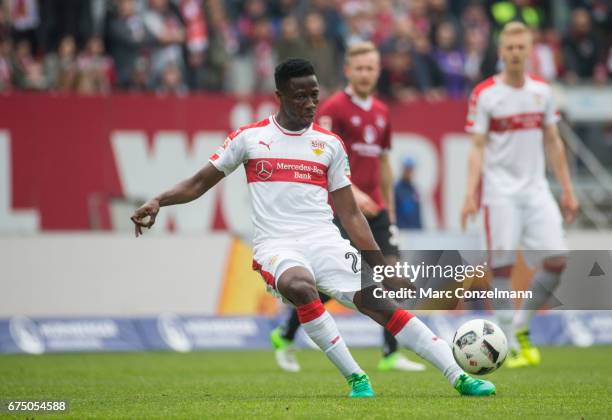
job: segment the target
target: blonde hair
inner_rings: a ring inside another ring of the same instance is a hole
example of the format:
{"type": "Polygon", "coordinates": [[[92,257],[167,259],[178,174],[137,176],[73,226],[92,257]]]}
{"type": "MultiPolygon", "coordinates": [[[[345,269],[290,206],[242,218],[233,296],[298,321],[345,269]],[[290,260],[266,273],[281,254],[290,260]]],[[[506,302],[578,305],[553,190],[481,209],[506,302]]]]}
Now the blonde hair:
{"type": "Polygon", "coordinates": [[[363,41],[365,42],[360,42],[353,44],[347,49],[345,57],[345,61],[349,61],[350,58],[360,55],[366,54],[372,52],[378,53],[378,50],[374,43],[367,41],[363,41]]]}
{"type": "Polygon", "coordinates": [[[525,33],[529,35],[531,41],[531,32],[529,28],[523,23],[518,21],[513,21],[506,24],[503,28],[500,34],[500,44],[505,36],[514,35],[524,34],[525,33]]]}

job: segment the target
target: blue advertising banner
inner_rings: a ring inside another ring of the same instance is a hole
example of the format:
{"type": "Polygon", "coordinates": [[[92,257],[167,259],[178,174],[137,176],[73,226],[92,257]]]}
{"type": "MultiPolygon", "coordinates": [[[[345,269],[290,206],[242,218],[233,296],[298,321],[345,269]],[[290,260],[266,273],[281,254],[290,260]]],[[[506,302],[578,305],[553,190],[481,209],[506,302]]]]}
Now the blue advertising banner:
{"type": "MultiPolygon", "coordinates": [[[[131,319],[94,318],[72,319],[35,319],[19,316],[6,320],[0,320],[0,353],[21,353],[40,354],[50,352],[165,350],[184,352],[199,350],[230,349],[264,349],[270,347],[269,334],[278,323],[278,319],[243,316],[236,317],[188,316],[166,313],[155,317],[131,319]]],[[[587,346],[612,343],[612,311],[556,311],[537,315],[532,322],[531,336],[535,343],[541,345],[564,345],[587,346]]],[[[341,315],[335,317],[340,331],[348,345],[352,347],[376,347],[382,345],[382,328],[362,315],[341,315]]],[[[419,316],[441,338],[450,342],[457,328],[463,323],[476,318],[494,319],[490,313],[467,312],[419,316]]],[[[297,337],[296,344],[301,347],[315,347],[301,330],[297,337]]]]}
{"type": "Polygon", "coordinates": [[[270,318],[262,317],[245,317],[184,316],[168,313],[155,318],[139,319],[134,321],[137,328],[140,333],[147,348],[156,349],[167,349],[182,352],[205,349],[234,349],[267,348],[269,344],[269,334],[272,328],[270,318]]]}
{"type": "Polygon", "coordinates": [[[48,319],[36,320],[21,316],[17,316],[10,319],[0,321],[0,352],[7,353],[21,352],[35,354],[39,354],[47,352],[106,351],[128,351],[143,350],[142,340],[132,320],[120,319],[98,318],[72,319],[48,319]]]}

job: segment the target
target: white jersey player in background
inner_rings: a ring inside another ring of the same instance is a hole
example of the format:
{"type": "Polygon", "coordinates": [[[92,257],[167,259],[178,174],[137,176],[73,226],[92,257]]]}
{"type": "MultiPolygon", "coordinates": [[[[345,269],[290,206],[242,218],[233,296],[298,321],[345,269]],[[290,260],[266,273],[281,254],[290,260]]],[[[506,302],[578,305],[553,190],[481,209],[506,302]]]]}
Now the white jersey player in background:
{"type": "Polygon", "coordinates": [[[509,368],[540,364],[540,353],[529,340],[529,324],[537,309],[547,302],[558,285],[566,263],[565,253],[567,249],[562,224],[573,222],[579,206],[572,187],[564,147],[557,128],[559,116],[553,101],[552,89],[545,81],[527,74],[526,65],[532,46],[531,32],[521,22],[511,22],[504,27],[499,39],[499,54],[504,66],[503,71],[476,86],[470,98],[466,130],[472,134],[472,148],[469,156],[468,185],[461,217],[464,229],[468,218],[478,212],[477,191],[482,175],[482,201],[487,247],[493,272],[492,287],[501,290],[511,290],[510,274],[515,258],[514,250],[521,248],[527,251],[526,259],[529,264],[538,268],[532,283],[533,298],[524,300],[519,311],[513,312],[513,302],[509,299],[494,300],[493,304],[500,325],[508,337],[511,351],[506,364],[509,368]],[[560,202],[563,218],[545,177],[546,161],[545,154],[562,189],[560,202]],[[529,251],[554,251],[545,253],[529,251]]]}

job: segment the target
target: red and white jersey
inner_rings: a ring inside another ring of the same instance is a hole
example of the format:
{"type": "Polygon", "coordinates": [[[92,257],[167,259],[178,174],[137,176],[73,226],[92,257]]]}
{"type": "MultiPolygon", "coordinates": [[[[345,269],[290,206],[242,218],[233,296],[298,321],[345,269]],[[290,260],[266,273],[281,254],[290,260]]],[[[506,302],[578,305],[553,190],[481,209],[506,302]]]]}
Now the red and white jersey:
{"type": "Polygon", "coordinates": [[[299,132],[288,131],[280,126],[274,116],[240,128],[227,137],[222,147],[210,157],[210,162],[227,176],[240,165],[244,165],[253,208],[254,246],[269,240],[302,237],[311,233],[338,230],[331,221],[333,217],[332,209],[328,203],[328,193],[351,184],[348,158],[341,139],[336,135],[314,124],[299,132]]]}
{"type": "Polygon", "coordinates": [[[554,102],[551,87],[543,80],[530,76],[526,76],[524,85],[519,89],[503,83],[499,76],[493,76],[476,86],[470,97],[466,129],[470,133],[486,134],[488,138],[485,149],[482,198],[485,204],[500,197],[514,197],[532,192],[540,188],[548,188],[545,172],[545,158],[543,140],[543,126],[558,123],[559,115],[554,102]]]}

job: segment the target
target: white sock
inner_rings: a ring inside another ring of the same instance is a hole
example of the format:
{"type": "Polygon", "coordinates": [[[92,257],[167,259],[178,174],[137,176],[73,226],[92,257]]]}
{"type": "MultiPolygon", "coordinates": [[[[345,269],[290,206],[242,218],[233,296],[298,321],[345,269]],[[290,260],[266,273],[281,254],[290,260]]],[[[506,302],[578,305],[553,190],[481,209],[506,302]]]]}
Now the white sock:
{"type": "MultiPolygon", "coordinates": [[[[506,336],[508,341],[509,348],[516,350],[518,349],[518,344],[514,332],[515,332],[513,324],[514,312],[514,306],[511,298],[499,298],[497,299],[492,299],[492,305],[495,311],[496,321],[506,336]]],[[[511,279],[509,277],[501,276],[495,276],[491,282],[491,289],[496,289],[500,291],[511,291],[512,289],[511,279]]]]}
{"type": "Polygon", "coordinates": [[[340,335],[339,331],[331,315],[325,310],[322,315],[310,321],[301,324],[309,337],[327,356],[331,361],[340,371],[345,378],[355,373],[360,374],[364,373],[352,356],[346,344],[340,335]]]}
{"type": "Polygon", "coordinates": [[[514,317],[514,329],[528,329],[532,318],[536,314],[537,310],[543,306],[550,298],[553,294],[559,283],[560,279],[560,274],[551,272],[545,270],[541,270],[536,273],[530,289],[533,295],[532,299],[524,299],[519,310],[514,317]]]}
{"type": "Polygon", "coordinates": [[[442,372],[453,387],[459,376],[465,372],[457,365],[448,343],[438,337],[421,321],[417,317],[412,317],[395,336],[395,337],[400,344],[410,349],[423,358],[431,363],[442,372]]]}

